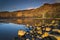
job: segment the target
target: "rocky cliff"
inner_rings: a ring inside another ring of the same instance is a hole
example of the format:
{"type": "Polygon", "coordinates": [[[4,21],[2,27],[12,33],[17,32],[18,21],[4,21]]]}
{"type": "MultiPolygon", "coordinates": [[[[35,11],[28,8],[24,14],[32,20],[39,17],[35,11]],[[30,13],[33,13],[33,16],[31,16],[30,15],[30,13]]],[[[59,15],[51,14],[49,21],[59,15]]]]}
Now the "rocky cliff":
{"type": "Polygon", "coordinates": [[[35,9],[27,10],[20,10],[12,12],[6,12],[8,11],[4,12],[0,12],[0,18],[11,18],[22,17],[20,18],[24,17],[28,17],[32,18],[30,17],[37,18],[35,17],[41,18],[45,17],[46,18],[60,18],[60,3],[57,3],[51,4],[46,3],[44,4],[40,7],[35,9]]]}

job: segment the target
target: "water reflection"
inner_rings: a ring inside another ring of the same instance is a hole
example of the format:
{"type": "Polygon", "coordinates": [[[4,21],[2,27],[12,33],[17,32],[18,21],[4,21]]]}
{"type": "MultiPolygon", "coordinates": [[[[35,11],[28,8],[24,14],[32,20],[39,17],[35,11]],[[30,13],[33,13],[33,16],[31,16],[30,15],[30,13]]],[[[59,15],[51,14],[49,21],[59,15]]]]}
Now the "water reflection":
{"type": "MultiPolygon", "coordinates": [[[[38,25],[43,24],[50,24],[52,21],[53,20],[55,19],[50,19],[52,20],[48,19],[44,20],[40,19],[30,18],[23,18],[21,19],[0,19],[0,23],[4,22],[5,23],[11,23],[20,24],[24,24],[24,25],[28,24],[34,26],[36,24],[40,24],[38,25]]],[[[56,19],[57,20],[55,20],[57,24],[59,22],[60,24],[60,20],[56,19]]]]}
{"type": "Polygon", "coordinates": [[[22,19],[1,19],[0,22],[6,22],[19,24],[23,24],[27,25],[25,24],[34,25],[36,22],[36,24],[41,23],[42,23],[42,20],[38,19],[34,19],[28,18],[24,18],[22,19]]]}
{"type": "Polygon", "coordinates": [[[18,30],[23,29],[21,30],[29,31],[29,30],[25,25],[21,25],[10,23],[0,23],[0,40],[12,40],[15,36],[16,38],[18,30]]]}

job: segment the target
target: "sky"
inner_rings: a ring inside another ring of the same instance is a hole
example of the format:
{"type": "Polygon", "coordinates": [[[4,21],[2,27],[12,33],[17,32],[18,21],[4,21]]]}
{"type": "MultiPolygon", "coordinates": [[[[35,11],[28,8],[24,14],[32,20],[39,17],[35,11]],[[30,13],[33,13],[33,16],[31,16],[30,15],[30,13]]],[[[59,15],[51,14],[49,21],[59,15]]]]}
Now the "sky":
{"type": "Polygon", "coordinates": [[[14,11],[21,10],[25,10],[28,9],[26,10],[37,8],[41,6],[45,3],[60,3],[60,0],[0,0],[0,11],[14,11]]]}

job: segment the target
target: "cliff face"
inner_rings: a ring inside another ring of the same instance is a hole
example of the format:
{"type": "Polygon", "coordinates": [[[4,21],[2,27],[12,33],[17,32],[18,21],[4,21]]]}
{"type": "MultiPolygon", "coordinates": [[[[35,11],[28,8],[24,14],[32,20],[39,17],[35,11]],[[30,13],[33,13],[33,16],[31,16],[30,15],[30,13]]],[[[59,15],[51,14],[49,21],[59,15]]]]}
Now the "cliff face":
{"type": "Polygon", "coordinates": [[[4,18],[5,17],[9,18],[18,17],[34,17],[37,18],[35,17],[41,18],[43,17],[48,18],[60,18],[60,3],[50,4],[46,4],[48,3],[45,4],[42,6],[36,9],[26,10],[22,10],[11,12],[0,12],[0,18],[4,18]]]}

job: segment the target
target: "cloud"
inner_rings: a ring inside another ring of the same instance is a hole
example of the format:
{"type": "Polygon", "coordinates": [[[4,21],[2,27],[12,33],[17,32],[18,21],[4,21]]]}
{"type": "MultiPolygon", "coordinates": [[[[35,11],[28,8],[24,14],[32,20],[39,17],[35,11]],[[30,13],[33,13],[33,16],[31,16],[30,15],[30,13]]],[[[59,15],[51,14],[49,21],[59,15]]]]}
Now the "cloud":
{"type": "Polygon", "coordinates": [[[38,7],[29,7],[25,9],[29,10],[32,9],[36,9],[38,7]]]}
{"type": "Polygon", "coordinates": [[[35,9],[32,7],[30,7],[26,9],[30,10],[28,9],[35,9]]]}
{"type": "Polygon", "coordinates": [[[55,0],[56,3],[60,3],[60,0],[55,0]]]}

